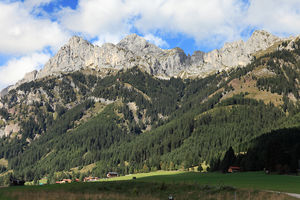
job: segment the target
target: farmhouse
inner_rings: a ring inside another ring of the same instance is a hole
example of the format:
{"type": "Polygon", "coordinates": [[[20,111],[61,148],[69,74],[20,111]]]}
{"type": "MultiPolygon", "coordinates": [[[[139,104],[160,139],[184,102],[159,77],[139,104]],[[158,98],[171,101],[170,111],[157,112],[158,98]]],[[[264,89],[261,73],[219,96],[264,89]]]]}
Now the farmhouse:
{"type": "Polygon", "coordinates": [[[116,172],[108,172],[107,174],[107,178],[117,177],[118,175],[118,173],[116,172]]]}
{"type": "Polygon", "coordinates": [[[66,182],[59,181],[56,181],[56,184],[61,184],[66,182]]]}
{"type": "Polygon", "coordinates": [[[61,184],[68,183],[72,183],[72,180],[70,179],[64,179],[60,181],[56,181],[56,184],[61,184]]]}
{"type": "Polygon", "coordinates": [[[84,180],[84,182],[92,182],[97,181],[101,178],[95,177],[85,177],[84,180]]]}
{"type": "Polygon", "coordinates": [[[70,179],[64,179],[62,180],[66,183],[71,183],[73,181],[70,179]]]}
{"type": "Polygon", "coordinates": [[[236,166],[230,166],[228,170],[229,173],[240,172],[240,167],[236,166]]]}

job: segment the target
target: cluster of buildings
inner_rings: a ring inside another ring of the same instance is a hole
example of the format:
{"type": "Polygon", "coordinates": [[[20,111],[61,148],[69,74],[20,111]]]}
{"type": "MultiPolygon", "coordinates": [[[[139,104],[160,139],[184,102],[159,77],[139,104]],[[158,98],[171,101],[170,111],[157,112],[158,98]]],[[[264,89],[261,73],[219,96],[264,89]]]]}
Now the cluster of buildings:
{"type": "Polygon", "coordinates": [[[91,177],[86,177],[84,178],[84,182],[93,182],[98,181],[101,179],[97,177],[93,177],[89,176],[91,177]]]}
{"type": "MultiPolygon", "coordinates": [[[[95,177],[89,176],[90,177],[86,177],[82,180],[85,182],[95,182],[100,180],[100,178],[99,177],[95,177]]],[[[60,181],[56,181],[57,184],[70,183],[74,182],[78,182],[80,181],[79,179],[75,179],[73,182],[72,179],[64,179],[60,181]]],[[[108,172],[107,174],[107,178],[111,178],[119,176],[118,175],[118,173],[116,172],[108,172]]]]}
{"type": "MultiPolygon", "coordinates": [[[[70,183],[74,182],[72,181],[71,179],[64,179],[60,181],[56,181],[57,184],[70,183]]],[[[75,182],[79,182],[79,179],[75,179],[74,181],[75,182]]]]}
{"type": "Polygon", "coordinates": [[[107,174],[107,178],[111,178],[119,176],[118,175],[118,173],[116,172],[108,172],[107,174]]]}

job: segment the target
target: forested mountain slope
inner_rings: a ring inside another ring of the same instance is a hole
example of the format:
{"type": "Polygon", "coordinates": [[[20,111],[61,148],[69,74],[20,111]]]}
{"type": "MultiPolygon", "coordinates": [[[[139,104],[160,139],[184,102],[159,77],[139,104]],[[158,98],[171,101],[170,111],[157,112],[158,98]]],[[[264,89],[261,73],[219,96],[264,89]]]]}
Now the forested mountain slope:
{"type": "MultiPolygon", "coordinates": [[[[285,130],[289,130],[287,136],[291,135],[298,138],[300,122],[299,114],[300,42],[296,41],[289,50],[286,43],[279,44],[278,48],[258,54],[247,66],[226,71],[221,71],[204,78],[191,79],[171,78],[167,80],[156,78],[139,66],[117,71],[112,71],[105,76],[92,69],[85,69],[52,77],[51,76],[21,84],[2,98],[0,106],[0,162],[2,174],[10,172],[28,181],[47,175],[52,175],[56,172],[77,172],[91,165],[89,173],[102,177],[109,171],[116,171],[122,174],[162,169],[166,170],[187,169],[205,162],[211,164],[211,168],[217,169],[227,150],[232,146],[237,155],[236,162],[247,170],[262,170],[265,166],[275,171],[277,163],[265,162],[266,158],[260,157],[255,165],[248,164],[256,155],[262,143],[274,134],[284,138],[285,130]]],[[[286,149],[293,160],[285,163],[291,170],[295,168],[294,160],[300,159],[297,146],[293,143],[290,149],[286,149]]],[[[286,144],[283,148],[289,148],[286,144]]]]}

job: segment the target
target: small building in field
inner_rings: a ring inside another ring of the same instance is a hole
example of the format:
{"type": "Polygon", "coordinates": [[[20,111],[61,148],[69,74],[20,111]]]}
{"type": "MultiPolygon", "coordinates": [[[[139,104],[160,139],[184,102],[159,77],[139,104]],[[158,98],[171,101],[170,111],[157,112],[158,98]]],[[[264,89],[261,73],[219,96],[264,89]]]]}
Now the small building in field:
{"type": "Polygon", "coordinates": [[[63,180],[60,181],[56,181],[57,184],[65,184],[67,182],[63,180]]]}
{"type": "Polygon", "coordinates": [[[100,178],[96,177],[85,177],[84,180],[84,182],[94,182],[100,180],[100,178]]]}
{"type": "Polygon", "coordinates": [[[108,172],[107,174],[107,178],[117,177],[118,175],[118,173],[116,172],[108,172]]]}
{"type": "Polygon", "coordinates": [[[240,172],[240,167],[236,166],[230,166],[228,170],[229,173],[240,172]]]}
{"type": "Polygon", "coordinates": [[[61,184],[68,183],[72,183],[72,180],[70,179],[64,179],[60,181],[56,181],[56,184],[61,184]]]}
{"type": "Polygon", "coordinates": [[[65,179],[61,180],[64,181],[66,183],[71,183],[73,181],[70,179],[65,179]]]}

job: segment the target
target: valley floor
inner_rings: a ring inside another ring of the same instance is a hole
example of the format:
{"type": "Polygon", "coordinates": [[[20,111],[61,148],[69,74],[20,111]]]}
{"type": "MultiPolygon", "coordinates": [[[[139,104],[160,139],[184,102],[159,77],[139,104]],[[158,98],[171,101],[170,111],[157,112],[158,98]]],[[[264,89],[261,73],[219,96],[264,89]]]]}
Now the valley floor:
{"type": "Polygon", "coordinates": [[[235,199],[282,200],[297,199],[284,193],[296,193],[300,194],[300,177],[296,176],[278,175],[266,175],[262,172],[254,172],[227,174],[215,173],[179,172],[161,172],[146,173],[130,175],[126,176],[103,180],[99,182],[89,183],[54,184],[55,185],[32,186],[0,188],[0,199],[6,200],[15,199],[25,200],[62,199],[113,199],[117,200],[122,199],[152,199],[154,200],[167,199],[170,194],[176,199],[228,199],[235,199]]]}

